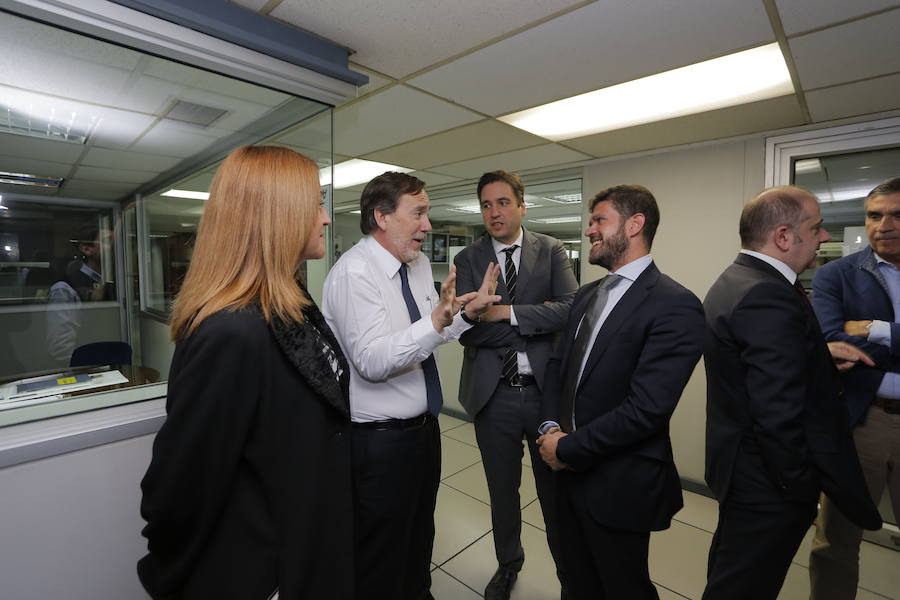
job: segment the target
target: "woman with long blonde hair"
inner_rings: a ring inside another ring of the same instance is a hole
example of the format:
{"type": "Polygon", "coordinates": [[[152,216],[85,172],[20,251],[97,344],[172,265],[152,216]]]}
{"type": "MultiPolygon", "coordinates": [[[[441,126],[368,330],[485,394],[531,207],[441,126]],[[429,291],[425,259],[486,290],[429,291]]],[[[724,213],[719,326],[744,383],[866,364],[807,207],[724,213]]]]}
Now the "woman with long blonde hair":
{"type": "Polygon", "coordinates": [[[154,599],[229,598],[251,600],[316,598],[345,599],[353,598],[348,368],[339,346],[299,276],[302,261],[324,256],[324,227],[331,222],[322,202],[315,162],[286,148],[247,145],[228,155],[215,176],[200,224],[192,262],[174,307],[170,331],[176,344],[168,385],[167,418],[154,442],[152,461],[142,482],[142,511],[149,552],[137,565],[142,584],[154,599]]]}

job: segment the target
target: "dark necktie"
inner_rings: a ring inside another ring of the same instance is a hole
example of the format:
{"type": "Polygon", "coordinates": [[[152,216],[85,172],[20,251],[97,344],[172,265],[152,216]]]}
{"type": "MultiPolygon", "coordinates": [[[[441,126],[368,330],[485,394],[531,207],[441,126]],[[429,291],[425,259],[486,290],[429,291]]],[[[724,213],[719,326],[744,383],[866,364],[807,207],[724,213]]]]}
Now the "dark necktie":
{"type": "MultiPolygon", "coordinates": [[[[501,250],[506,254],[505,261],[505,279],[509,297],[509,304],[514,305],[516,296],[517,271],[512,256],[519,245],[514,245],[501,250]]],[[[518,359],[516,350],[512,348],[508,348],[505,355],[502,370],[502,377],[508,381],[512,380],[518,373],[518,359]]]]}
{"type": "Polygon", "coordinates": [[[804,305],[811,311],[814,312],[809,296],[800,281],[798,277],[795,281],[794,286],[795,290],[800,294],[804,301],[804,305]]]}
{"type": "MultiPolygon", "coordinates": [[[[427,405],[428,412],[434,415],[438,415],[442,406],[443,401],[440,381],[435,359],[432,353],[421,363],[426,383],[427,405]]],[[[408,282],[407,266],[404,262],[400,268],[401,288],[403,297],[407,307],[411,323],[418,321],[422,317],[416,304],[408,282]]]]}
{"type": "Polygon", "coordinates": [[[590,344],[592,333],[607,303],[610,290],[618,284],[622,277],[618,275],[609,273],[595,289],[593,298],[589,301],[571,350],[569,354],[567,366],[560,403],[560,419],[561,429],[567,433],[573,432],[574,414],[574,403],[579,381],[581,364],[584,358],[591,351],[590,344]]]}

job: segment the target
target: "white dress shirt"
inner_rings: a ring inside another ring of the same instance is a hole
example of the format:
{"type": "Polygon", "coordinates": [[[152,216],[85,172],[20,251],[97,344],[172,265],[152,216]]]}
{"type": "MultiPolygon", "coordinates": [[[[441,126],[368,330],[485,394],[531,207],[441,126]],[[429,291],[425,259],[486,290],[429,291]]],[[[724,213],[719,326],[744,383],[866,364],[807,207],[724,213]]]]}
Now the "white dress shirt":
{"type": "MultiPolygon", "coordinates": [[[[523,229],[520,227],[518,238],[511,244],[504,244],[491,237],[491,240],[494,251],[497,257],[497,261],[501,268],[501,275],[506,282],[506,254],[502,250],[513,245],[519,245],[512,254],[512,260],[516,270],[517,276],[520,271],[520,263],[522,250],[523,236],[523,229]]],[[[526,352],[517,352],[518,373],[525,375],[531,375],[533,372],[526,352]]],[[[518,326],[514,310],[514,306],[510,305],[510,325],[516,327],[518,326]]]]}
{"type": "MultiPolygon", "coordinates": [[[[588,348],[593,348],[597,335],[614,307],[644,270],[652,263],[652,256],[648,254],[621,267],[613,273],[621,277],[621,281],[609,290],[606,304],[592,331],[588,348]]],[[[581,362],[578,373],[578,379],[580,382],[590,352],[586,352],[581,362]]],[[[573,425],[576,423],[573,418],[573,425]]]]}
{"type": "Polygon", "coordinates": [[[780,272],[787,280],[791,285],[795,284],[797,277],[797,273],[789,266],[785,263],[768,255],[755,251],[743,249],[739,253],[748,255],[763,261],[770,265],[780,272]]]}
{"type": "Polygon", "coordinates": [[[374,238],[365,236],[339,259],[329,273],[324,284],[322,312],[335,335],[350,365],[350,404],[352,421],[359,422],[410,418],[423,414],[427,408],[426,386],[421,363],[441,344],[456,339],[470,327],[457,313],[452,324],[439,333],[433,327],[430,314],[439,301],[439,294],[435,290],[430,262],[421,254],[407,265],[410,289],[423,318],[412,324],[402,293],[399,271],[401,263],[374,238]]]}

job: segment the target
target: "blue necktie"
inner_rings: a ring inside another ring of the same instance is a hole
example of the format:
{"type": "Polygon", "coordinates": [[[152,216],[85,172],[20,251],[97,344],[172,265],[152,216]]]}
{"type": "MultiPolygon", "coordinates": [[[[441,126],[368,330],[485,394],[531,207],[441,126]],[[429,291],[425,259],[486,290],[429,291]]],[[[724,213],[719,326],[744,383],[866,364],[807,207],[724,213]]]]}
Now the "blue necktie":
{"type": "MultiPolygon", "coordinates": [[[[435,359],[432,353],[421,363],[426,383],[427,405],[428,412],[434,415],[438,415],[442,406],[443,401],[440,381],[435,359]]],[[[413,297],[408,281],[407,266],[404,262],[399,269],[401,281],[402,294],[407,307],[411,323],[414,323],[420,319],[421,315],[413,297]]]]}

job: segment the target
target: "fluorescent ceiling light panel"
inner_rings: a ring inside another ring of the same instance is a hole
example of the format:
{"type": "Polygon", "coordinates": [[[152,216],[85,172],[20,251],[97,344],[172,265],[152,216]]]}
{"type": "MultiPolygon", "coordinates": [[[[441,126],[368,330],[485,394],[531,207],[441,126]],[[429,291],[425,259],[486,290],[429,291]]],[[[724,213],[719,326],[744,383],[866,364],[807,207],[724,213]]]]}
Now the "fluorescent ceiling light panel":
{"type": "Polygon", "coordinates": [[[581,222],[581,216],[569,216],[567,217],[553,217],[534,219],[529,219],[529,221],[533,223],[546,224],[555,224],[564,223],[581,222]]]}
{"type": "Polygon", "coordinates": [[[162,193],[161,196],[182,198],[189,199],[207,200],[210,194],[207,192],[185,190],[171,189],[162,193]]]}
{"type": "MultiPolygon", "coordinates": [[[[449,206],[444,207],[447,211],[451,212],[470,213],[468,214],[480,213],[481,209],[480,204],[473,204],[469,205],[449,206]]],[[[530,208],[539,207],[540,205],[526,200],[524,204],[526,208],[530,208]]]]}
{"type": "Polygon", "coordinates": [[[794,165],[796,175],[804,175],[821,172],[822,168],[821,162],[817,157],[812,159],[805,159],[796,161],[794,165]]]}
{"type": "MultiPolygon", "coordinates": [[[[334,189],[342,189],[365,183],[377,176],[389,171],[407,173],[415,170],[394,165],[359,159],[352,159],[338,164],[333,167],[334,175],[334,189]]],[[[320,185],[327,185],[332,183],[331,175],[332,169],[326,168],[320,170],[320,185]]]]}
{"type": "Polygon", "coordinates": [[[549,197],[544,197],[544,199],[553,202],[561,204],[576,204],[582,202],[582,197],[581,193],[573,193],[569,194],[565,194],[557,195],[549,197]]]}
{"type": "Polygon", "coordinates": [[[0,183],[37,187],[53,188],[57,188],[62,184],[64,177],[44,176],[22,173],[4,172],[0,170],[0,183]]]}
{"type": "Polygon", "coordinates": [[[631,81],[518,112],[499,118],[503,122],[554,141],[564,140],[613,130],[792,94],[794,90],[786,64],[777,43],[763,46],[631,81]]]}

